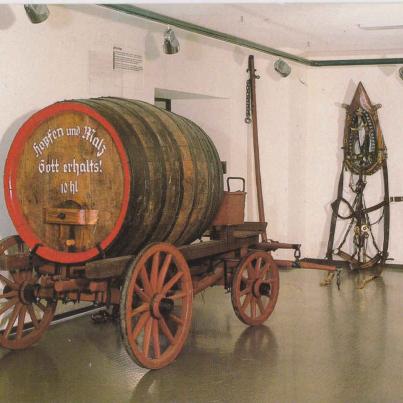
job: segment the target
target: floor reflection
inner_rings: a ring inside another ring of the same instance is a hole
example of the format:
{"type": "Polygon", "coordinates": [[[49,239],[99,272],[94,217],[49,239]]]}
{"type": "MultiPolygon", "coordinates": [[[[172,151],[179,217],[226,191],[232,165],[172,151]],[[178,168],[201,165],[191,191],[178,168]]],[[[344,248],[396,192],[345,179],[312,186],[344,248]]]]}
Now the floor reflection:
{"type": "Polygon", "coordinates": [[[270,328],[263,326],[247,328],[231,344],[231,350],[226,345],[223,349],[219,344],[226,341],[218,339],[211,340],[210,347],[199,348],[193,341],[186,350],[174,364],[161,371],[150,371],[142,378],[134,390],[131,402],[159,402],[163,401],[180,402],[202,402],[213,401],[220,397],[219,401],[250,401],[251,395],[258,401],[264,401],[267,390],[267,381],[268,375],[276,364],[278,355],[276,339],[270,328]]]}
{"type": "Polygon", "coordinates": [[[0,365],[1,370],[0,383],[0,401],[5,402],[21,402],[33,399],[37,401],[58,401],[58,395],[55,386],[59,383],[61,375],[57,366],[53,359],[43,347],[36,346],[27,350],[22,353],[18,351],[10,351],[1,358],[0,365]]]}
{"type": "Polygon", "coordinates": [[[403,273],[389,270],[361,290],[356,289],[357,279],[354,273],[344,272],[340,292],[334,283],[331,287],[319,287],[323,273],[296,270],[281,273],[280,296],[275,310],[264,326],[250,328],[241,323],[233,312],[229,296],[219,288],[208,289],[204,296],[195,297],[191,330],[183,350],[175,362],[162,370],[149,371],[139,367],[131,361],[122,345],[118,327],[114,324],[94,325],[88,316],[50,327],[39,344],[27,350],[7,353],[0,350],[0,402],[95,402],[99,403],[122,402],[243,402],[336,402],[401,402],[402,390],[399,374],[403,371],[403,344],[401,340],[403,325],[403,273]]]}
{"type": "Polygon", "coordinates": [[[358,289],[357,285],[363,281],[363,273],[344,271],[343,276],[343,290],[339,292],[333,288],[328,289],[328,320],[326,326],[328,330],[331,358],[335,371],[331,383],[337,397],[342,400],[353,395],[358,399],[363,388],[369,393],[376,393],[379,378],[383,373],[383,366],[385,366],[388,322],[387,296],[385,284],[383,277],[379,277],[367,284],[366,289],[358,289]]]}

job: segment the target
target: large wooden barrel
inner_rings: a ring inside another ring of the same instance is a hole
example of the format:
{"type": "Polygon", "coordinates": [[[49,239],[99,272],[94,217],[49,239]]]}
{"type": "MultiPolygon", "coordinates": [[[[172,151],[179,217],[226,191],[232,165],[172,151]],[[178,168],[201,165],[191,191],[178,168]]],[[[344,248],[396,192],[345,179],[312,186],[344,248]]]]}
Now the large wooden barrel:
{"type": "Polygon", "coordinates": [[[6,162],[4,182],[6,202],[12,221],[23,240],[42,257],[51,261],[69,264],[84,262],[102,255],[113,256],[135,253],[146,244],[155,241],[165,241],[178,245],[190,243],[202,235],[211,222],[221,201],[223,189],[221,163],[215,146],[201,128],[187,119],[144,102],[110,97],[59,102],[41,110],[28,119],[18,132],[10,149],[6,162]]]}

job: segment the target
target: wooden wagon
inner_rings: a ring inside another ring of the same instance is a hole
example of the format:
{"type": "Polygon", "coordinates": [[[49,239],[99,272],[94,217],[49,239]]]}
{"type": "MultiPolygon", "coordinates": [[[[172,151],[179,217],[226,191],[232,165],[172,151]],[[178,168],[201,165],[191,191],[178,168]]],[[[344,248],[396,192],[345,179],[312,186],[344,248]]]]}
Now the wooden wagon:
{"type": "MultiPolygon", "coordinates": [[[[273,260],[270,252],[280,248],[295,249],[298,263],[300,245],[259,241],[267,223],[243,222],[243,191],[223,193],[223,175],[220,160],[212,142],[198,126],[186,119],[142,102],[110,98],[63,102],[47,107],[31,117],[20,129],[10,150],[6,164],[4,181],[7,206],[19,235],[6,238],[0,242],[0,314],[3,318],[0,333],[0,346],[11,349],[23,349],[37,342],[52,321],[57,303],[88,301],[100,306],[113,306],[119,309],[120,330],[125,347],[135,362],[144,367],[155,369],[165,367],[178,356],[185,342],[191,323],[193,296],[210,286],[221,285],[230,292],[235,315],[248,326],[262,324],[274,310],[279,291],[279,266],[291,267],[296,262],[273,260]]],[[[307,265],[313,268],[335,270],[331,266],[307,265]]]]}

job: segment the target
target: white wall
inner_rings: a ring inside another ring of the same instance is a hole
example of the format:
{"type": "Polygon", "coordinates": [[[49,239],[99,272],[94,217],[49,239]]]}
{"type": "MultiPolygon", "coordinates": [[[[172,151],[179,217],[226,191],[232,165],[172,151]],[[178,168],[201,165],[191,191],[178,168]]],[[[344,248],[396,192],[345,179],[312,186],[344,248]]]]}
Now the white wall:
{"type": "MultiPolygon", "coordinates": [[[[245,176],[248,181],[248,219],[255,219],[257,214],[254,197],[254,179],[252,167],[251,128],[244,123],[245,111],[245,86],[248,50],[175,29],[181,45],[181,52],[176,55],[165,55],[162,51],[162,39],[165,26],[122,14],[96,6],[50,6],[51,16],[45,23],[34,25],[29,22],[22,5],[3,6],[0,15],[1,44],[0,85],[1,92],[0,125],[0,145],[1,171],[11,142],[20,125],[35,111],[58,100],[89,97],[94,95],[94,84],[92,72],[93,53],[111,52],[114,45],[138,49],[145,55],[144,85],[112,89],[106,80],[97,82],[96,95],[118,95],[153,102],[155,88],[179,91],[219,98],[211,101],[205,100],[209,113],[199,109],[185,108],[181,111],[202,126],[213,139],[222,158],[228,161],[228,173],[233,176],[245,176]]],[[[259,121],[263,180],[270,234],[274,238],[284,240],[290,235],[287,228],[288,214],[292,210],[288,193],[295,191],[290,185],[293,180],[289,175],[289,136],[303,136],[305,126],[289,112],[298,105],[294,95],[301,96],[306,87],[298,80],[305,75],[305,70],[299,66],[293,65],[293,74],[286,81],[273,73],[272,66],[276,58],[264,55],[256,55],[255,63],[261,78],[258,82],[259,121]]],[[[3,200],[0,196],[0,237],[15,233],[3,200]]]]}
{"type": "MultiPolygon", "coordinates": [[[[0,170],[3,170],[4,162],[10,144],[20,125],[35,111],[58,100],[90,97],[96,95],[117,95],[153,102],[155,88],[214,97],[215,99],[191,100],[175,100],[173,104],[177,111],[193,120],[206,130],[216,144],[222,159],[228,160],[228,175],[246,177],[248,192],[247,219],[257,219],[252,148],[252,128],[244,123],[245,111],[245,86],[247,62],[249,50],[175,29],[181,45],[180,54],[166,56],[162,51],[162,39],[165,26],[122,14],[97,6],[50,6],[51,16],[44,24],[33,25],[28,21],[22,5],[4,6],[0,8],[1,61],[0,66],[0,170]],[[92,65],[94,52],[111,54],[114,45],[138,49],[145,54],[144,79],[142,85],[128,85],[113,89],[107,80],[97,82],[94,89],[92,65]]],[[[324,257],[330,217],[329,203],[335,198],[335,191],[342,157],[340,148],[343,134],[344,111],[339,104],[350,102],[359,79],[363,82],[373,102],[385,104],[379,114],[389,152],[391,194],[403,194],[403,188],[399,166],[403,117],[399,109],[402,99],[402,85],[392,68],[365,67],[347,68],[311,68],[291,63],[292,73],[288,78],[282,78],[272,70],[276,57],[255,53],[255,64],[261,78],[257,82],[258,114],[263,190],[270,238],[283,241],[302,242],[304,256],[324,257]]],[[[403,253],[399,247],[402,240],[399,225],[403,213],[401,205],[392,206],[391,253],[399,263],[403,262],[403,253]]],[[[0,196],[0,238],[15,232],[6,209],[1,185],[0,196]]],[[[288,253],[277,253],[282,257],[288,253]]]]}

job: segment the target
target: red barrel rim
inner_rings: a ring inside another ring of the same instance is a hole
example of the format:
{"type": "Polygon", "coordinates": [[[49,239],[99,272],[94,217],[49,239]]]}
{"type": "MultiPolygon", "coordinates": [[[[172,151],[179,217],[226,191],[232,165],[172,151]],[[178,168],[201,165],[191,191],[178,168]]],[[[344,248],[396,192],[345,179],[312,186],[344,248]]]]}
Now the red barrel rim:
{"type": "Polygon", "coordinates": [[[6,159],[4,175],[4,191],[6,203],[11,219],[18,233],[31,250],[38,245],[36,252],[38,255],[47,260],[67,264],[78,263],[90,260],[96,257],[100,254],[100,250],[105,250],[113,241],[117,236],[123,224],[128,208],[130,192],[130,171],[128,158],[122,142],[117,132],[114,128],[105,118],[92,108],[84,104],[77,102],[61,102],[49,106],[39,111],[29,118],[18,131],[12,143],[6,159]],[[16,189],[17,171],[24,146],[26,142],[32,135],[37,127],[47,119],[62,113],[71,111],[80,112],[86,114],[101,124],[112,138],[120,156],[122,164],[124,176],[124,183],[123,198],[120,212],[118,218],[114,227],[108,235],[99,243],[100,249],[94,247],[85,251],[79,252],[62,252],[48,246],[42,245],[42,241],[38,237],[33,231],[24,216],[17,196],[15,191],[16,189]]]}

